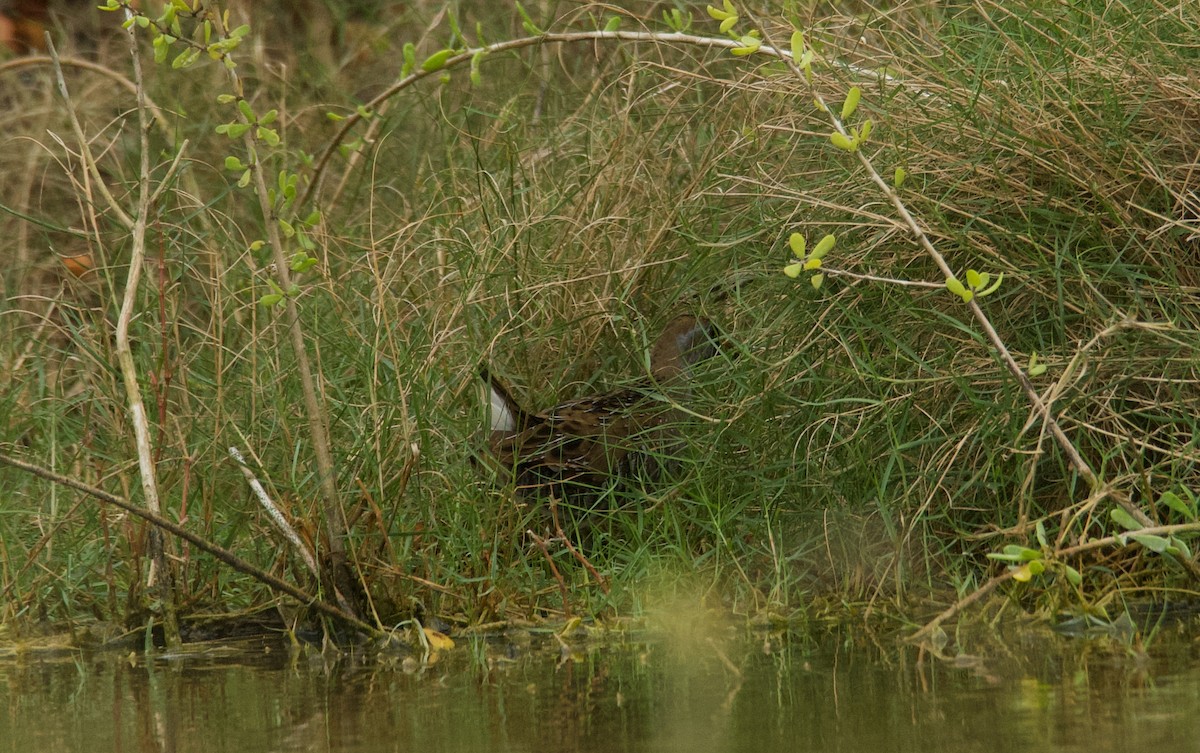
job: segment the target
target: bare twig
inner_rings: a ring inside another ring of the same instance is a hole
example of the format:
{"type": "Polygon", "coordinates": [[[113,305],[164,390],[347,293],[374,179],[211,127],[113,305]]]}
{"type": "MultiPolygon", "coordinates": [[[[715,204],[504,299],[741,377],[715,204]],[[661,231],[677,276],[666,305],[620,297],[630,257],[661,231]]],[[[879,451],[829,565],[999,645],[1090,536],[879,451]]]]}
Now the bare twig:
{"type": "Polygon", "coordinates": [[[376,628],[334,605],[320,599],[243,560],[231,552],[201,537],[165,518],[108,492],[19,459],[0,453],[0,462],[22,470],[57,484],[72,488],[112,505],[148,522],[154,526],[187,541],[238,571],[250,576],[278,592],[288,595],[304,605],[311,607],[375,636],[387,636],[376,628]]]}
{"type": "Polygon", "coordinates": [[[293,546],[298,552],[314,577],[320,579],[320,573],[314,556],[280,510],[274,503],[260,482],[248,466],[241,452],[235,447],[230,447],[227,452],[235,460],[259,502],[267,512],[270,519],[275,526],[293,546]]]}

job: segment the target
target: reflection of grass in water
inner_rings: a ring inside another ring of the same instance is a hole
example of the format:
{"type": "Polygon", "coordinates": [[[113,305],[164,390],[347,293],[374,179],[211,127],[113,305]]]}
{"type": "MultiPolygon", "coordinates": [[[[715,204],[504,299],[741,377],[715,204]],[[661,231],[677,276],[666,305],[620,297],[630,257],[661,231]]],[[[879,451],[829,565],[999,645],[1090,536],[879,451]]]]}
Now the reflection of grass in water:
{"type": "MultiPolygon", "coordinates": [[[[540,406],[612,386],[639,372],[648,341],[673,312],[696,309],[717,321],[729,336],[724,353],[697,376],[676,481],[626,490],[604,521],[602,547],[590,557],[616,585],[605,597],[565,552],[554,552],[577,612],[640,607],[639,578],[684,563],[738,610],[789,612],[802,603],[889,605],[912,589],[967,588],[982,576],[982,553],[1029,537],[1021,525],[1081,501],[1057,452],[1024,425],[1029,409],[949,297],[829,278],[819,294],[780,275],[788,233],[840,236],[828,266],[926,280],[931,270],[848,159],[831,148],[791,78],[757,59],[703,63],[685,49],[565,47],[486,63],[483,86],[425,84],[391,103],[315,237],[320,265],[303,279],[303,321],[321,374],[356,557],[385,617],[405,614],[417,600],[433,611],[479,621],[563,608],[543,558],[523,536],[536,514],[489,485],[468,460],[483,439],[475,365],[486,358],[540,406]]],[[[869,147],[880,165],[904,165],[911,176],[903,194],[954,265],[1006,273],[1006,284],[985,304],[1013,351],[1049,364],[1044,390],[1092,336],[1126,314],[1175,328],[1119,327],[1090,347],[1055,404],[1084,455],[1108,478],[1151,499],[1174,483],[1195,485],[1196,206],[1188,191],[1194,85],[1179,77],[1188,23],[1145,7],[1125,18],[1074,7],[1069,15],[891,15],[847,34],[837,18],[816,20],[827,58],[892,68],[900,84],[863,83],[862,111],[878,123],[869,147]]],[[[221,165],[232,144],[211,131],[230,114],[212,103],[223,84],[216,72],[155,70],[152,94],[190,143],[195,190],[168,192],[153,228],[156,253],[136,329],[144,391],[152,408],[165,498],[190,526],[268,566],[281,563],[223,448],[245,443],[280,502],[300,521],[315,521],[315,479],[285,335],[274,314],[253,306],[265,288],[267,256],[243,250],[264,233],[245,192],[230,189],[221,165]]],[[[29,137],[0,149],[4,204],[59,228],[101,228],[93,241],[7,218],[6,304],[0,322],[0,435],[30,455],[126,493],[136,487],[127,422],[108,344],[127,251],[122,234],[92,212],[87,185],[58,166],[67,156],[44,132],[70,133],[38,72],[29,84],[5,86],[14,130],[29,137]],[[93,253],[95,272],[67,279],[46,251],[93,253]]],[[[12,514],[0,519],[11,614],[137,613],[122,595],[135,586],[141,531],[127,521],[3,470],[12,514]]],[[[286,105],[281,132],[291,150],[317,151],[332,131],[323,112],[353,106],[346,94],[394,76],[397,42],[420,34],[399,20],[392,35],[325,75],[241,64],[257,74],[256,109],[286,105]]],[[[77,72],[70,85],[109,182],[127,191],[135,161],[124,115],[132,100],[103,77],[77,72]]],[[[260,601],[260,591],[180,548],[189,603],[235,609],[260,601]]],[[[818,80],[834,103],[851,81],[827,67],[818,80]]],[[[1068,538],[1082,532],[1083,518],[1065,521],[1068,538]]]]}

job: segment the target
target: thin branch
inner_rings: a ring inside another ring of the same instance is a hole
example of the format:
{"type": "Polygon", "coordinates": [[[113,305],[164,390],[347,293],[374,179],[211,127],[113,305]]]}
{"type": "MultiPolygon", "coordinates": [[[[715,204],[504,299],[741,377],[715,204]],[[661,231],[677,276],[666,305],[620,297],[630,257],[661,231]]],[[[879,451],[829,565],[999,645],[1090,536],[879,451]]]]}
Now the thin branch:
{"type": "Polygon", "coordinates": [[[374,636],[387,636],[383,632],[334,605],[320,599],[243,560],[231,552],[191,532],[166,518],[151,512],[129,501],[87,484],[13,457],[0,453],[0,462],[57,484],[77,490],[116,507],[180,538],[215,557],[222,562],[268,586],[275,591],[288,595],[304,605],[316,609],[374,636]]]}
{"type": "Polygon", "coordinates": [[[133,230],[134,221],[112,195],[99,171],[80,123],[67,88],[60,60],[48,32],[46,35],[47,47],[50,53],[49,59],[52,62],[59,91],[64,101],[73,132],[80,146],[80,158],[85,168],[91,175],[101,194],[108,205],[110,210],[127,230],[133,230]]]}

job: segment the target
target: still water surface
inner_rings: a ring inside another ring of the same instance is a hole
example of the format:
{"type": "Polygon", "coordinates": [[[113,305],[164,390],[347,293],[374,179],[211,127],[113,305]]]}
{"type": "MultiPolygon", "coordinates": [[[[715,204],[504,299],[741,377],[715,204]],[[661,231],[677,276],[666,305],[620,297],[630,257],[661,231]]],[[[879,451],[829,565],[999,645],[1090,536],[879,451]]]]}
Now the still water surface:
{"type": "Polygon", "coordinates": [[[456,649],[422,672],[405,671],[398,659],[373,655],[329,661],[318,656],[295,656],[280,644],[227,644],[189,657],[148,662],[140,655],[21,657],[0,660],[0,751],[139,751],[423,751],[538,751],[774,751],[962,753],[972,751],[1195,751],[1200,749],[1200,643],[1179,637],[1140,656],[1105,645],[1047,637],[976,662],[922,661],[914,649],[872,646],[849,630],[816,639],[732,630],[711,637],[639,635],[592,645],[577,640],[575,657],[564,659],[552,636],[460,641],[456,649]]]}

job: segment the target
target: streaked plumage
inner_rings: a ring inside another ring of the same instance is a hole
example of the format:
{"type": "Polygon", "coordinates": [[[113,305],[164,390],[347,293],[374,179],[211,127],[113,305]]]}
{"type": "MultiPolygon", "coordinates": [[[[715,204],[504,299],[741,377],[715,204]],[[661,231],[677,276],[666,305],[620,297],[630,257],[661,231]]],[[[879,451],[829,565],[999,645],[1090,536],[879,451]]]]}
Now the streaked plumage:
{"type": "Polygon", "coordinates": [[[530,500],[551,497],[575,510],[591,510],[614,478],[637,475],[654,476],[661,470],[664,452],[668,452],[681,414],[668,400],[682,393],[690,367],[715,353],[710,324],[689,314],[676,317],[665,329],[651,351],[651,377],[641,383],[625,389],[563,403],[543,412],[526,411],[515,401],[505,386],[485,370],[483,375],[489,389],[492,425],[489,447],[495,466],[512,481],[519,495],[530,500]]]}

